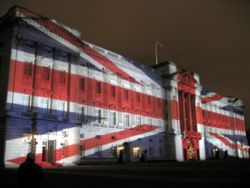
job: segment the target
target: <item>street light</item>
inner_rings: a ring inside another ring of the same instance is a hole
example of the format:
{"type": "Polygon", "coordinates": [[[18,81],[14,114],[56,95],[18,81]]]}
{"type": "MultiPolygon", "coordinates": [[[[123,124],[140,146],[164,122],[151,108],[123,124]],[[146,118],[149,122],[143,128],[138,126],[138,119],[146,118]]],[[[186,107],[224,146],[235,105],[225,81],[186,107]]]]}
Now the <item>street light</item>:
{"type": "Polygon", "coordinates": [[[158,64],[158,47],[163,47],[163,45],[158,41],[156,41],[155,44],[155,56],[156,64],[158,64]]]}

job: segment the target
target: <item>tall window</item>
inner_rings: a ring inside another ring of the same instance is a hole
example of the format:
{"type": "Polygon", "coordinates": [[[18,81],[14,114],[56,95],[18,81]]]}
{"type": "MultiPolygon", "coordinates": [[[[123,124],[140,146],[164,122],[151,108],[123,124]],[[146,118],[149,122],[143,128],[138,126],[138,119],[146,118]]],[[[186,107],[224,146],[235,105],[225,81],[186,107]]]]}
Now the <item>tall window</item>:
{"type": "Polygon", "coordinates": [[[152,119],[150,118],[148,118],[148,125],[152,125],[152,119]]]}
{"type": "Polygon", "coordinates": [[[136,93],[136,99],[137,103],[140,103],[141,99],[140,97],[140,93],[136,93]]]}
{"type": "Polygon", "coordinates": [[[101,123],[101,109],[98,109],[98,123],[101,123]]]}
{"type": "Polygon", "coordinates": [[[191,107],[192,119],[192,125],[193,131],[195,131],[196,133],[197,129],[196,114],[196,110],[195,99],[195,95],[191,95],[191,102],[190,100],[191,104],[190,103],[191,107]]]}
{"type": "Polygon", "coordinates": [[[59,74],[59,81],[61,84],[65,84],[66,80],[66,72],[64,71],[60,71],[59,74]]]}
{"type": "Polygon", "coordinates": [[[29,95],[24,95],[22,101],[23,99],[22,103],[23,101],[24,110],[29,110],[30,108],[30,99],[31,99],[29,95]]]}
{"type": "Polygon", "coordinates": [[[141,125],[141,118],[142,117],[138,116],[136,118],[136,123],[137,125],[141,125]]]}
{"type": "Polygon", "coordinates": [[[129,98],[128,90],[124,90],[124,99],[126,100],[130,99],[129,98]]]}
{"type": "Polygon", "coordinates": [[[51,47],[47,46],[45,46],[44,49],[43,53],[45,57],[49,57],[49,58],[53,57],[53,49],[51,47]]]}
{"type": "Polygon", "coordinates": [[[27,40],[25,41],[25,45],[27,48],[34,49],[35,47],[35,43],[33,41],[27,40]]]}
{"type": "Polygon", "coordinates": [[[116,93],[115,86],[111,86],[111,96],[114,97],[116,96],[116,93]]]}
{"type": "Polygon", "coordinates": [[[50,78],[50,68],[48,67],[43,67],[43,79],[45,80],[49,80],[50,78]]]}
{"type": "Polygon", "coordinates": [[[86,90],[85,89],[85,79],[84,78],[80,78],[79,81],[79,89],[82,91],[86,90]]]}
{"type": "Polygon", "coordinates": [[[84,106],[80,106],[82,107],[79,107],[79,118],[81,121],[85,121],[85,110],[84,106]]]}
{"type": "Polygon", "coordinates": [[[49,100],[44,98],[41,98],[40,101],[40,105],[43,110],[43,112],[47,112],[48,108],[49,100]]]}
{"type": "Polygon", "coordinates": [[[101,123],[102,121],[102,114],[101,109],[99,109],[95,108],[94,110],[94,114],[96,119],[95,122],[97,123],[101,123]]]}
{"type": "Polygon", "coordinates": [[[27,76],[32,76],[32,64],[27,62],[24,64],[24,75],[27,76]]]}
{"type": "Polygon", "coordinates": [[[96,93],[100,94],[101,92],[101,82],[96,82],[96,93]]]}
{"type": "Polygon", "coordinates": [[[114,125],[112,126],[116,125],[116,112],[110,112],[110,121],[111,125],[114,125]]]}
{"type": "Polygon", "coordinates": [[[161,120],[158,120],[158,125],[159,127],[163,124],[161,124],[161,120]]]}
{"type": "Polygon", "coordinates": [[[148,105],[151,105],[151,96],[147,96],[147,101],[148,105]]]}
{"type": "Polygon", "coordinates": [[[128,127],[129,125],[129,114],[125,114],[124,117],[124,125],[128,127]]]}
{"type": "Polygon", "coordinates": [[[190,121],[189,116],[190,118],[189,106],[188,95],[186,92],[184,95],[185,112],[186,114],[185,122],[186,120],[187,130],[190,131],[190,121]]]}
{"type": "Polygon", "coordinates": [[[58,101],[57,106],[57,110],[61,112],[64,112],[64,108],[65,104],[64,101],[58,101]]]}

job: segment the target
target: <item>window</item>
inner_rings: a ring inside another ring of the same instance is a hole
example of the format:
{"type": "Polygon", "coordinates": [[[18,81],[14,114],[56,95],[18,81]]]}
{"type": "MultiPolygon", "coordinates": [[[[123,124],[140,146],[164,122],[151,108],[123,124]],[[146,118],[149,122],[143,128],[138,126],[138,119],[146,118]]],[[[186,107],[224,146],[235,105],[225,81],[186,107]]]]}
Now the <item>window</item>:
{"type": "Polygon", "coordinates": [[[29,110],[30,109],[30,105],[31,101],[30,99],[31,99],[29,95],[24,95],[22,101],[24,108],[24,110],[29,110]]]}
{"type": "Polygon", "coordinates": [[[33,49],[35,48],[35,43],[32,41],[26,40],[25,42],[25,46],[28,48],[33,49]]]}
{"type": "Polygon", "coordinates": [[[112,126],[116,125],[116,112],[110,112],[110,121],[111,125],[114,125],[112,126]]]}
{"type": "Polygon", "coordinates": [[[44,49],[44,56],[48,57],[52,57],[53,55],[53,49],[51,47],[47,46],[45,46],[44,49]]]}
{"type": "Polygon", "coordinates": [[[85,79],[84,78],[80,78],[79,81],[79,89],[82,91],[86,90],[85,89],[85,79]]]}
{"type": "Polygon", "coordinates": [[[69,58],[68,57],[68,53],[63,51],[60,51],[58,54],[58,58],[63,61],[67,62],[69,58]]]}
{"type": "Polygon", "coordinates": [[[64,112],[64,107],[65,103],[62,101],[58,101],[57,107],[58,105],[58,110],[64,112]]]}
{"type": "Polygon", "coordinates": [[[101,92],[101,82],[96,82],[96,93],[100,94],[101,92]]]}
{"type": "Polygon", "coordinates": [[[84,121],[85,121],[85,110],[84,106],[80,106],[82,107],[79,107],[79,120],[84,121]]]}
{"type": "Polygon", "coordinates": [[[148,125],[152,125],[152,119],[150,118],[148,118],[148,125]]]}
{"type": "Polygon", "coordinates": [[[140,93],[136,93],[136,100],[139,104],[140,102],[140,93]]]}
{"type": "Polygon", "coordinates": [[[101,109],[98,109],[98,123],[101,123],[101,109]]]}
{"type": "Polygon", "coordinates": [[[151,105],[151,96],[147,96],[147,101],[148,105],[151,105]]]}
{"type": "Polygon", "coordinates": [[[101,109],[95,108],[94,110],[95,122],[98,123],[102,123],[102,113],[101,109]]]}
{"type": "Polygon", "coordinates": [[[27,76],[32,76],[32,64],[27,62],[24,64],[24,75],[27,76]]]}
{"type": "Polygon", "coordinates": [[[130,99],[129,98],[128,90],[124,90],[124,99],[126,100],[130,99]]]}
{"type": "Polygon", "coordinates": [[[40,98],[40,106],[43,110],[43,112],[46,112],[48,108],[49,100],[44,98],[40,98]]]}
{"type": "Polygon", "coordinates": [[[60,73],[59,71],[59,81],[61,84],[65,84],[66,78],[65,79],[66,75],[65,71],[61,71],[60,73]]]}
{"type": "Polygon", "coordinates": [[[161,120],[158,120],[158,125],[159,127],[163,124],[161,124],[161,120]]]}
{"type": "Polygon", "coordinates": [[[124,125],[128,127],[129,125],[129,114],[125,114],[124,117],[125,115],[124,120],[125,118],[124,125]]]}
{"type": "Polygon", "coordinates": [[[45,80],[49,80],[50,78],[50,68],[48,67],[43,67],[43,79],[45,80]]]}
{"type": "Polygon", "coordinates": [[[162,106],[161,105],[161,99],[159,98],[158,97],[157,102],[158,107],[162,106]]]}
{"type": "Polygon", "coordinates": [[[115,86],[111,86],[111,96],[114,97],[116,96],[116,93],[115,86]]]}
{"type": "Polygon", "coordinates": [[[137,116],[136,121],[137,125],[141,125],[141,117],[139,116],[137,116]]]}

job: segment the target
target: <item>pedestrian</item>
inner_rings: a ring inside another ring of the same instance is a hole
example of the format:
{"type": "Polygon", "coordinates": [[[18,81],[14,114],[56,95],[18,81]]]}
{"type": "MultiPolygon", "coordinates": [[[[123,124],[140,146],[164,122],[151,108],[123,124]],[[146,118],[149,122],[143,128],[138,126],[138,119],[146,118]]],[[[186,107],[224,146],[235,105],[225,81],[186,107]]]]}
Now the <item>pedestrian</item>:
{"type": "Polygon", "coordinates": [[[123,159],[123,150],[120,150],[118,159],[118,163],[123,163],[124,162],[123,159]]]}
{"type": "Polygon", "coordinates": [[[224,154],[224,158],[227,159],[228,157],[228,150],[225,150],[224,154]]]}
{"type": "Polygon", "coordinates": [[[40,181],[41,179],[44,175],[42,168],[37,164],[35,162],[35,155],[32,153],[28,153],[25,161],[19,167],[17,173],[18,180],[18,184],[20,188],[39,188],[40,186],[40,181]]]}
{"type": "Polygon", "coordinates": [[[141,155],[141,162],[147,162],[147,150],[144,150],[141,155]]]}
{"type": "Polygon", "coordinates": [[[141,155],[141,160],[139,161],[144,162],[145,162],[145,155],[143,151],[141,155]]]}
{"type": "Polygon", "coordinates": [[[148,156],[146,148],[144,151],[145,162],[149,161],[148,160],[148,156]]]}

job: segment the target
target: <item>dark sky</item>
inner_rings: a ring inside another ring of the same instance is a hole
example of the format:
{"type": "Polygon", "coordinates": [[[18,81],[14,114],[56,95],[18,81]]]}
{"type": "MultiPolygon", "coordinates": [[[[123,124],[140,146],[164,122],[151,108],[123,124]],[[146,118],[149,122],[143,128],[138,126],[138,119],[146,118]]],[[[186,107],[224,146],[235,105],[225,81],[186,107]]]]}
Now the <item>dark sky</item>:
{"type": "Polygon", "coordinates": [[[60,22],[77,29],[82,33],[82,39],[86,40],[105,48],[116,52],[130,58],[149,65],[154,63],[154,44],[156,40],[160,41],[164,46],[159,49],[159,61],[169,60],[174,61],[178,66],[190,71],[198,73],[203,87],[226,96],[230,95],[242,99],[246,106],[246,117],[249,128],[250,126],[250,0],[38,0],[34,1],[30,0],[0,0],[0,14],[3,15],[12,6],[16,4],[22,6],[39,13],[47,17],[54,18],[60,22]]]}

